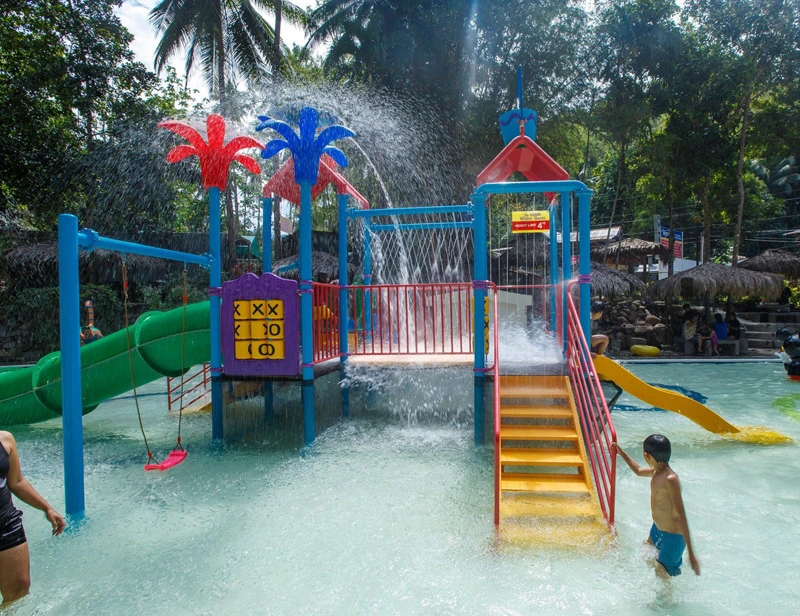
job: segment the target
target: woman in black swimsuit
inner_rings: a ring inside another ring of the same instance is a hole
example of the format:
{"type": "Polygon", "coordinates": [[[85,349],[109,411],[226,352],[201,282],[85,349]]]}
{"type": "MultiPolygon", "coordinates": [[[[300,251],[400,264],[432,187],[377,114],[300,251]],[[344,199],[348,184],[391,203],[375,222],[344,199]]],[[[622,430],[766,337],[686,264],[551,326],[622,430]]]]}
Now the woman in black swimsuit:
{"type": "Polygon", "coordinates": [[[33,487],[22,474],[15,440],[11,433],[0,430],[0,591],[5,605],[26,595],[30,586],[30,567],[28,547],[22,521],[22,512],[15,507],[12,501],[12,494],[29,505],[43,511],[53,527],[53,535],[60,535],[65,527],[64,519],[33,487]]]}

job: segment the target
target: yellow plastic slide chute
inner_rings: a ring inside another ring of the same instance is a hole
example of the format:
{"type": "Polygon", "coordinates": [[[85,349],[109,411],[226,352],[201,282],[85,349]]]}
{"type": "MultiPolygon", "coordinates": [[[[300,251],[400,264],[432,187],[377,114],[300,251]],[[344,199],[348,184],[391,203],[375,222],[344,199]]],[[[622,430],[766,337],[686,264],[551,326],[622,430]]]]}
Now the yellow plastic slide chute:
{"type": "Polygon", "coordinates": [[[753,443],[769,444],[791,442],[791,438],[765,427],[736,427],[706,406],[682,394],[666,389],[651,386],[631,373],[617,362],[604,356],[598,356],[593,360],[600,379],[612,382],[624,391],[650,405],[680,414],[709,431],[735,439],[753,443]]]}

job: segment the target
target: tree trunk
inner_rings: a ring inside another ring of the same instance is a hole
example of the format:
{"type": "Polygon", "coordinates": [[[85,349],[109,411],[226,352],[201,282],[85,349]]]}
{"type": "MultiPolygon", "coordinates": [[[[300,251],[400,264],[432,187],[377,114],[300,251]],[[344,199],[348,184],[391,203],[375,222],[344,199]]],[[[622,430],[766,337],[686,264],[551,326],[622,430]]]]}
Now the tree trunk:
{"type": "Polygon", "coordinates": [[[737,220],[736,224],[732,254],[732,266],[737,266],[740,246],[745,198],[745,193],[743,177],[743,169],[747,132],[749,124],[749,110],[751,102],[751,88],[747,89],[743,103],[743,116],[741,132],[739,152],[736,171],[737,176],[738,198],[737,220]]]}
{"type": "Polygon", "coordinates": [[[709,175],[706,179],[703,186],[701,194],[701,201],[703,208],[704,227],[703,236],[704,249],[703,250],[703,263],[707,263],[710,262],[711,245],[711,214],[710,209],[709,196],[711,181],[711,176],[709,175]]]}
{"type": "Polygon", "coordinates": [[[282,0],[275,0],[274,8],[275,12],[274,42],[273,57],[272,59],[273,73],[276,78],[280,76],[281,68],[281,51],[280,47],[281,41],[282,5],[282,0]]]}
{"type": "Polygon", "coordinates": [[[229,267],[232,267],[237,261],[236,249],[237,227],[237,221],[233,205],[232,192],[232,188],[229,182],[225,192],[226,208],[226,226],[228,238],[228,253],[229,267]]]}
{"type": "Polygon", "coordinates": [[[668,181],[667,186],[667,196],[669,204],[669,226],[670,230],[669,239],[668,276],[672,276],[674,272],[674,198],[671,181],[668,181]]]}
{"type": "Polygon", "coordinates": [[[282,258],[281,227],[281,197],[275,195],[273,203],[273,234],[274,258],[276,261],[282,258]]]}
{"type": "Polygon", "coordinates": [[[623,170],[626,146],[624,142],[620,144],[620,158],[618,162],[618,168],[617,183],[609,224],[606,241],[608,243],[610,239],[611,229],[617,205],[621,192],[621,187],[623,175],[623,170]]]}

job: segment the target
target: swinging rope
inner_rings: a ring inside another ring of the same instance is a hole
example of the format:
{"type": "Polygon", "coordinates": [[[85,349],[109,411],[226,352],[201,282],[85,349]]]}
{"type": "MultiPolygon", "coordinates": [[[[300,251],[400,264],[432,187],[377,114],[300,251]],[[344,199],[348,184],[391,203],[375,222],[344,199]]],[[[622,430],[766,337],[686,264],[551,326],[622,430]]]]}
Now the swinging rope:
{"type": "Polygon", "coordinates": [[[177,440],[176,449],[184,450],[181,440],[182,412],[184,408],[185,357],[186,323],[188,297],[187,292],[187,270],[184,263],[183,276],[183,307],[182,326],[181,349],[181,384],[180,388],[181,402],[179,406],[179,419],[177,440]]]}
{"type": "Polygon", "coordinates": [[[144,428],[138,400],[135,382],[131,342],[130,337],[128,302],[128,286],[126,261],[123,256],[122,269],[125,327],[129,365],[133,395],[141,432],[147,449],[148,460],[156,464],[161,464],[154,457],[150,449],[146,434],[144,428]]]}

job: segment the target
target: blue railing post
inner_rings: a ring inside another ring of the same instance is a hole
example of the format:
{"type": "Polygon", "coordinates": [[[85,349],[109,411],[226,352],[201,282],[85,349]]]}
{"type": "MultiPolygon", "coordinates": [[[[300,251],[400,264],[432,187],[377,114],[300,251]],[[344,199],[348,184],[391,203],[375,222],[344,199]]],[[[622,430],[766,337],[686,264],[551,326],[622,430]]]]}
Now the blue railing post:
{"type": "Polygon", "coordinates": [[[300,182],[301,196],[299,223],[299,272],[302,363],[302,397],[304,424],[304,441],[306,445],[312,444],[315,439],[314,369],[313,358],[313,319],[312,252],[312,203],[311,192],[312,186],[309,181],[300,182]]]}
{"type": "Polygon", "coordinates": [[[272,273],[272,218],[273,198],[269,197],[262,197],[262,204],[262,273],[272,273]]]}
{"type": "Polygon", "coordinates": [[[558,272],[558,246],[557,239],[558,217],[558,207],[553,201],[549,207],[550,217],[550,280],[551,288],[550,292],[551,312],[551,331],[557,335],[557,314],[558,272]]]}
{"type": "Polygon", "coordinates": [[[591,349],[591,286],[590,221],[590,197],[592,192],[588,190],[577,191],[579,211],[579,249],[580,261],[579,265],[580,283],[580,319],[582,328],[588,344],[591,349]]]}
{"type": "MultiPolygon", "coordinates": [[[[347,286],[349,285],[348,270],[347,231],[347,211],[349,196],[341,193],[338,197],[338,260],[339,300],[339,347],[341,355],[341,368],[343,377],[345,372],[349,350],[348,331],[348,318],[349,314],[347,286]]],[[[345,417],[349,416],[349,389],[346,384],[341,388],[342,400],[342,412],[345,417]]]]}
{"type": "Polygon", "coordinates": [[[567,346],[567,331],[568,327],[567,308],[568,282],[572,276],[571,253],[571,229],[570,192],[561,192],[562,228],[562,297],[562,323],[563,351],[566,352],[567,346]]]}
{"type": "Polygon", "coordinates": [[[209,190],[209,248],[211,260],[210,267],[210,336],[211,370],[212,416],[212,439],[223,439],[222,381],[221,316],[221,268],[220,189],[212,186],[209,190]]]}
{"type": "Polygon", "coordinates": [[[78,252],[78,218],[69,214],[61,214],[58,219],[59,287],[62,406],[65,505],[66,513],[71,516],[82,517],[85,509],[83,447],[82,414],[82,384],[80,346],[80,314],[78,252]]]}
{"type": "MultiPolygon", "coordinates": [[[[262,273],[272,273],[272,210],[274,202],[273,198],[269,197],[262,197],[262,273]]],[[[269,421],[273,415],[274,406],[273,383],[271,380],[265,383],[264,388],[264,417],[265,421],[269,421]]]]}
{"type": "MultiPolygon", "coordinates": [[[[484,301],[487,296],[486,287],[488,278],[487,253],[486,200],[485,195],[474,195],[473,218],[474,274],[473,310],[474,362],[474,438],[476,446],[485,442],[485,372],[486,358],[484,346],[484,320],[485,316],[484,301]]],[[[498,336],[499,332],[495,331],[493,335],[498,336]]]]}

